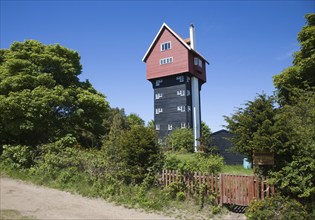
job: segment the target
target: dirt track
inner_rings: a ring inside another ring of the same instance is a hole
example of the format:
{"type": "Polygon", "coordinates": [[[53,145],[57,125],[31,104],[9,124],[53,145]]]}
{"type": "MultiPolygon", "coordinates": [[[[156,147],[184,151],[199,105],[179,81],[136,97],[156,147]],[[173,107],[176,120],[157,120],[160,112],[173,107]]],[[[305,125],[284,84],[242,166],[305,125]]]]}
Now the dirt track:
{"type": "MultiPolygon", "coordinates": [[[[157,220],[174,219],[175,218],[149,213],[142,212],[139,210],[129,209],[109,203],[101,199],[92,199],[45,187],[35,185],[21,181],[2,177],[0,177],[0,186],[1,190],[0,199],[0,210],[14,210],[19,211],[22,215],[27,216],[34,217],[41,220],[62,220],[66,219],[77,220],[95,220],[100,219],[104,220],[133,219],[143,219],[148,220],[153,219],[157,220]]],[[[229,213],[222,216],[217,216],[213,219],[236,220],[244,220],[246,219],[244,215],[235,213],[229,213]]],[[[186,219],[192,219],[193,217],[186,216],[186,219]]]]}
{"type": "Polygon", "coordinates": [[[137,210],[124,208],[124,207],[114,205],[103,200],[86,198],[78,195],[73,195],[69,193],[56,190],[31,184],[16,180],[1,177],[0,180],[1,189],[0,202],[0,210],[16,210],[27,216],[32,216],[38,219],[51,219],[55,220],[60,219],[80,219],[84,220],[93,219],[109,219],[113,220],[120,219],[172,219],[172,218],[155,214],[150,214],[137,210]]]}

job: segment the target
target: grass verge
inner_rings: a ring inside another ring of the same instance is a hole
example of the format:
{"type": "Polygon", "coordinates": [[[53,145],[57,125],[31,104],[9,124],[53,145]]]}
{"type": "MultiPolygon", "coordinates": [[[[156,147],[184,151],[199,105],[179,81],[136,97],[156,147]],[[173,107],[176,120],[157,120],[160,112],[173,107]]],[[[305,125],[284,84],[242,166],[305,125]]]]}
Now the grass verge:
{"type": "Polygon", "coordinates": [[[28,216],[25,216],[23,215],[19,212],[15,210],[0,210],[0,219],[3,220],[36,220],[36,218],[28,216]]]}

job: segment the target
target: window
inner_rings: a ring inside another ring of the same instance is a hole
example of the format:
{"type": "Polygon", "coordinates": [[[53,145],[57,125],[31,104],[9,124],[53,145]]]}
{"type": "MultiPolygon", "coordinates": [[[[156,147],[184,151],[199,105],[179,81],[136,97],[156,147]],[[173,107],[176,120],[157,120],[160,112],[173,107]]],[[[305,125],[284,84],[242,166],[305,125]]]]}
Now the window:
{"type": "Polygon", "coordinates": [[[187,90],[187,96],[190,96],[190,90],[187,90]]]}
{"type": "Polygon", "coordinates": [[[171,42],[164,42],[166,43],[162,43],[161,46],[161,51],[163,51],[171,49],[171,42]]]}
{"type": "Polygon", "coordinates": [[[185,112],[185,106],[178,106],[177,109],[177,111],[185,112]]]}
{"type": "Polygon", "coordinates": [[[173,61],[173,57],[170,57],[166,58],[160,59],[160,65],[169,64],[167,63],[172,63],[173,61]]]}
{"type": "Polygon", "coordinates": [[[163,112],[163,109],[161,108],[156,108],[156,114],[159,114],[163,112]]]}
{"type": "Polygon", "coordinates": [[[178,90],[177,93],[177,95],[181,96],[185,96],[185,90],[178,90]]]}
{"type": "Polygon", "coordinates": [[[159,99],[163,97],[163,94],[161,93],[156,93],[155,95],[155,99],[159,99]]]}
{"type": "Polygon", "coordinates": [[[168,130],[172,130],[172,124],[168,124],[168,130]]]}
{"type": "Polygon", "coordinates": [[[160,124],[156,124],[156,130],[160,130],[160,124]]]}
{"type": "Polygon", "coordinates": [[[184,122],[181,123],[181,128],[184,129],[182,128],[186,128],[186,123],[184,122]]]}
{"type": "Polygon", "coordinates": [[[177,76],[176,79],[177,80],[180,82],[184,82],[184,76],[177,76]]]}
{"type": "Polygon", "coordinates": [[[162,79],[158,79],[157,81],[156,79],[156,86],[160,86],[160,84],[164,81],[162,79]]]}
{"type": "Polygon", "coordinates": [[[198,66],[202,68],[203,64],[202,66],[202,60],[196,57],[194,59],[194,65],[198,66]]]}
{"type": "Polygon", "coordinates": [[[191,110],[191,106],[187,106],[187,111],[190,112],[191,110]]]}

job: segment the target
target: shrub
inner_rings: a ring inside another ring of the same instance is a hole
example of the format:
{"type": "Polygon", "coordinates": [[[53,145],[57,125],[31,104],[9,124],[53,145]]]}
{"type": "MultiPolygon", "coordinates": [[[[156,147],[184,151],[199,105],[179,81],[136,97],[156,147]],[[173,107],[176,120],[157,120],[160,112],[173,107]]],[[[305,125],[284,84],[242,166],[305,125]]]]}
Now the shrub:
{"type": "Polygon", "coordinates": [[[30,168],[34,163],[34,159],[35,155],[33,150],[32,147],[23,145],[4,145],[3,147],[3,151],[1,156],[1,160],[7,165],[11,165],[17,168],[30,168]]]}
{"type": "Polygon", "coordinates": [[[279,196],[275,196],[277,197],[272,197],[268,198],[263,201],[262,200],[258,200],[253,201],[247,209],[245,215],[250,220],[261,220],[265,219],[272,220],[298,219],[307,219],[307,213],[303,205],[295,200],[279,196]]]}
{"type": "Polygon", "coordinates": [[[178,170],[182,172],[183,173],[196,172],[211,173],[215,174],[220,172],[222,169],[224,164],[223,159],[221,156],[209,154],[201,153],[196,153],[192,154],[188,157],[179,159],[177,154],[168,154],[166,157],[164,165],[164,169],[174,170],[178,170]]]}

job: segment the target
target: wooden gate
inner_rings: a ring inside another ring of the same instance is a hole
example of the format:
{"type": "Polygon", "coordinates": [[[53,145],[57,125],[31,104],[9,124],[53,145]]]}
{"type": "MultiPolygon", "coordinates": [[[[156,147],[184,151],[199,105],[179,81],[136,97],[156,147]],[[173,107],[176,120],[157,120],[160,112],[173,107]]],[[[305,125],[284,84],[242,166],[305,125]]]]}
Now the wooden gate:
{"type": "Polygon", "coordinates": [[[252,176],[234,175],[224,174],[220,174],[220,205],[227,204],[231,204],[243,206],[248,206],[251,201],[257,199],[263,199],[270,196],[270,195],[274,195],[275,191],[274,190],[274,186],[270,186],[267,182],[265,176],[260,178],[256,175],[252,176]]]}

